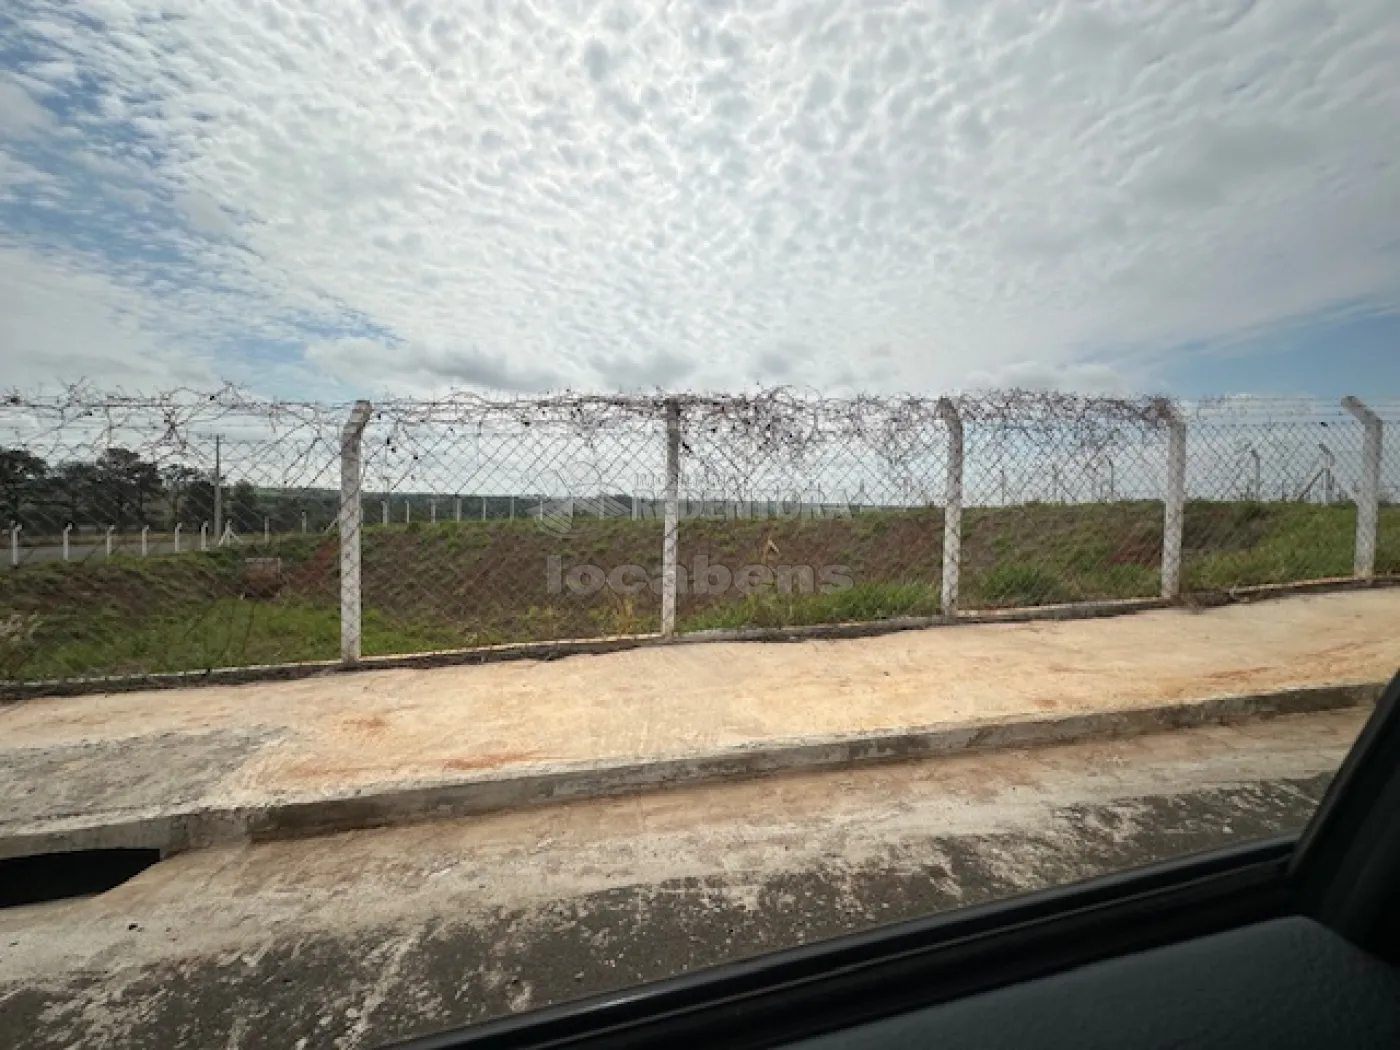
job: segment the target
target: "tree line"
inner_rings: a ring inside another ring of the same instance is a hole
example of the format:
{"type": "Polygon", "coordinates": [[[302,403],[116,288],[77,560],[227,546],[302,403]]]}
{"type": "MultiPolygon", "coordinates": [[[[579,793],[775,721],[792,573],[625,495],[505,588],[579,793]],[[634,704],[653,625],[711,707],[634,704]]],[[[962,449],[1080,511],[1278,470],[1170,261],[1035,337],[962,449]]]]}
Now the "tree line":
{"type": "MultiPolygon", "coordinates": [[[[24,449],[0,448],[0,506],[8,522],[21,525],[29,532],[57,531],[70,524],[78,528],[115,526],[118,531],[146,526],[167,531],[177,523],[192,530],[214,519],[215,484],[212,472],[180,464],[157,465],[128,448],[108,448],[91,462],[74,461],[52,464],[24,449]]],[[[319,529],[335,518],[337,497],[333,492],[260,489],[246,480],[223,484],[222,514],[237,532],[261,532],[265,522],[276,532],[299,530],[305,513],[309,529],[319,529]]]]}

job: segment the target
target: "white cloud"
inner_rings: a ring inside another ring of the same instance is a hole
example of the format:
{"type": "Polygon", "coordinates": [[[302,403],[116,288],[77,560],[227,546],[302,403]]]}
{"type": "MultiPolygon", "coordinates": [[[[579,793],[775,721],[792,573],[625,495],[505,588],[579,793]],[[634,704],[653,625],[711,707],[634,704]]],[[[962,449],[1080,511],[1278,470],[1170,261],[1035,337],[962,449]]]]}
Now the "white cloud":
{"type": "MultiPolygon", "coordinates": [[[[81,267],[140,297],[150,330],[182,333],[183,347],[227,371],[244,340],[303,346],[305,375],[419,390],[460,383],[520,390],[540,387],[740,386],[759,378],[827,387],[934,388],[997,381],[1110,389],[1150,382],[1153,355],[1186,341],[1233,339],[1345,304],[1400,309],[1395,246],[1400,240],[1400,9],[1388,0],[1026,5],[787,0],[752,11],[743,5],[496,3],[493,16],[441,5],[168,0],[159,19],[134,0],[106,0],[102,24],[23,2],[14,23],[34,61],[20,74],[59,97],[71,84],[99,85],[62,131],[71,150],[105,158],[112,208],[95,201],[83,221],[142,252],[82,256],[81,267]],[[366,328],[385,335],[368,343],[324,334],[366,328]],[[166,226],[137,200],[170,202],[166,226]]],[[[25,331],[35,359],[57,372],[101,323],[54,317],[25,331]]],[[[32,136],[54,118],[15,82],[0,83],[0,127],[32,136]]]]}
{"type": "Polygon", "coordinates": [[[208,354],[164,328],[165,311],[140,292],[123,286],[100,271],[26,250],[0,248],[0,386],[29,388],[82,380],[134,389],[158,389],[187,384],[203,387],[218,382],[208,354]]]}
{"type": "Polygon", "coordinates": [[[474,348],[446,349],[385,344],[383,340],[359,336],[315,340],[306,347],[305,360],[313,369],[346,387],[358,386],[362,392],[424,393],[447,386],[470,386],[510,392],[540,392],[561,385],[559,377],[528,366],[513,364],[498,356],[484,353],[474,348]]]}
{"type": "Polygon", "coordinates": [[[19,83],[0,77],[0,133],[18,135],[48,128],[53,124],[52,115],[41,105],[33,100],[28,93],[19,83]]]}

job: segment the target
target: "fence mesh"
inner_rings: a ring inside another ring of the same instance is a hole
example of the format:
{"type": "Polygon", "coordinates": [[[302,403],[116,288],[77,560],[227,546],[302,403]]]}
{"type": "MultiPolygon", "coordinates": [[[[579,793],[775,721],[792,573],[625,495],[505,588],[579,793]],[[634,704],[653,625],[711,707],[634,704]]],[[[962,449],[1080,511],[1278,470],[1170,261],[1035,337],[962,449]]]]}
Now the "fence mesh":
{"type": "Polygon", "coordinates": [[[941,564],[942,522],[948,437],[932,405],[869,400],[792,402],[757,399],[737,406],[697,404],[684,414],[678,538],[678,627],[683,630],[858,620],[936,612],[941,564]]]}
{"type": "MultiPolygon", "coordinates": [[[[1362,467],[1363,424],[1335,403],[1250,400],[1185,404],[1014,393],[952,399],[825,399],[773,391],[739,397],[560,397],[495,403],[475,396],[377,403],[362,439],[362,652],[374,656],[529,641],[656,633],[661,627],[662,555],[668,481],[668,401],[677,404],[678,630],[873,620],[939,612],[953,412],[963,432],[960,608],[969,609],[1153,596],[1161,592],[1169,420],[1187,426],[1182,578],[1186,592],[1351,575],[1362,467]]],[[[349,405],[266,402],[230,389],[132,398],[76,388],[51,397],[12,394],[0,406],[0,499],[8,523],[8,566],[0,592],[0,677],[10,684],[335,659],[340,653],[340,448],[349,405]]],[[[1375,572],[1400,576],[1400,405],[1370,405],[1384,420],[1375,572]]]]}
{"type": "Polygon", "coordinates": [[[664,425],[655,417],[620,410],[582,418],[561,406],[495,406],[467,399],[424,405],[400,402],[383,406],[365,431],[363,564],[366,652],[376,653],[653,632],[659,628],[659,588],[609,585],[579,567],[633,560],[659,573],[662,527],[656,497],[637,489],[637,476],[665,474],[664,425]]]}
{"type": "Polygon", "coordinates": [[[0,411],[0,495],[8,522],[8,573],[0,590],[0,624],[4,625],[0,678],[53,679],[177,671],[331,658],[338,654],[336,484],[340,406],[267,405],[227,391],[205,396],[182,392],[150,400],[78,392],[54,398],[10,398],[0,411]]]}

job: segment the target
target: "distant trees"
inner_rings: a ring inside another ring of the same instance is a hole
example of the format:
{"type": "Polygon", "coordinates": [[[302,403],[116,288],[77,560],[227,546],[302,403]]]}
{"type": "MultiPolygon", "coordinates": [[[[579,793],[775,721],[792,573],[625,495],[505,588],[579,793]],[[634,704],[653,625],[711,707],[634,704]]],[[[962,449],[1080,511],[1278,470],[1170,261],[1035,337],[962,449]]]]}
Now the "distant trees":
{"type": "Polygon", "coordinates": [[[148,525],[146,499],[160,495],[164,484],[159,470],[154,464],[144,461],[138,454],[124,448],[111,448],[100,454],[95,464],[94,485],[108,511],[108,523],[116,526],[120,532],[130,524],[148,525]]]}
{"type": "MultiPolygon", "coordinates": [[[[115,447],[102,451],[93,462],[71,461],[52,465],[26,449],[0,448],[0,512],[7,522],[22,523],[30,533],[58,532],[66,524],[97,527],[114,526],[120,531],[147,525],[167,530],[178,522],[191,529],[214,518],[214,485],[210,473],[180,463],[157,465],[131,449],[115,447]]],[[[261,530],[270,509],[286,503],[244,479],[224,488],[224,516],[237,532],[261,530]]],[[[300,506],[294,515],[285,507],[283,529],[299,521],[300,506]]]]}
{"type": "Polygon", "coordinates": [[[236,483],[230,490],[226,515],[236,531],[253,531],[262,529],[264,515],[264,509],[255,487],[249,481],[243,480],[236,483]]]}
{"type": "Polygon", "coordinates": [[[168,512],[165,519],[172,525],[176,522],[187,522],[191,506],[194,505],[194,517],[200,520],[200,512],[204,510],[207,489],[208,512],[212,516],[212,484],[206,480],[202,472],[182,464],[172,464],[161,470],[161,479],[167,499],[168,512]]]}
{"type": "Polygon", "coordinates": [[[61,465],[51,477],[48,486],[48,518],[61,518],[48,524],[60,525],[79,522],[86,518],[92,519],[94,509],[100,505],[99,473],[94,463],[70,462],[61,465]],[[60,511],[58,515],[52,514],[53,509],[60,511]]]}
{"type": "Polygon", "coordinates": [[[24,504],[35,502],[48,475],[48,467],[44,460],[23,449],[0,449],[0,500],[9,521],[22,521],[24,504]]]}

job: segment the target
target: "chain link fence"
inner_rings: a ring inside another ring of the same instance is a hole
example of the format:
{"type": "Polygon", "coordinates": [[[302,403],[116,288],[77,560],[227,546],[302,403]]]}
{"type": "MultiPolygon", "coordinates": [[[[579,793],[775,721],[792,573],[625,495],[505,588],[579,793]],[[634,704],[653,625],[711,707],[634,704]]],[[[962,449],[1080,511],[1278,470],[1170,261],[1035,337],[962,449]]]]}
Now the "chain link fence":
{"type": "Polygon", "coordinates": [[[351,405],[267,402],[231,389],[130,398],[79,388],[48,397],[11,394],[0,406],[0,499],[8,526],[8,567],[0,587],[0,676],[10,689],[108,676],[124,677],[577,639],[864,621],[982,609],[1198,594],[1252,585],[1400,573],[1400,405],[1242,399],[1187,404],[1015,392],[948,399],[817,398],[783,390],[728,397],[560,397],[498,402],[464,394],[437,401],[386,400],[353,423],[351,405]]]}

